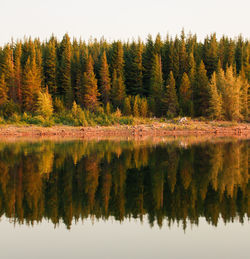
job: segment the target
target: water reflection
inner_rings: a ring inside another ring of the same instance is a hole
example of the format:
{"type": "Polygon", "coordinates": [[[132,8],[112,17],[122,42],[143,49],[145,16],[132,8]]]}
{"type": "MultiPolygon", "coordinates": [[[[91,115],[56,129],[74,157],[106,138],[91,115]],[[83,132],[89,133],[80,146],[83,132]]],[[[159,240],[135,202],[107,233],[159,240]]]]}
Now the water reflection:
{"type": "Polygon", "coordinates": [[[188,220],[193,224],[198,224],[199,217],[205,217],[207,222],[216,226],[220,217],[226,222],[232,221],[237,217],[242,223],[250,214],[249,148],[249,141],[227,141],[221,140],[211,143],[188,144],[178,140],[169,142],[133,141],[79,141],[55,142],[51,141],[0,143],[0,214],[12,219],[15,223],[32,225],[37,222],[47,219],[57,225],[62,222],[69,228],[73,222],[90,217],[106,219],[113,217],[117,220],[122,221],[126,218],[138,218],[144,221],[146,217],[150,225],[157,223],[160,227],[165,218],[170,226],[175,222],[180,223],[185,228],[188,220]]]}

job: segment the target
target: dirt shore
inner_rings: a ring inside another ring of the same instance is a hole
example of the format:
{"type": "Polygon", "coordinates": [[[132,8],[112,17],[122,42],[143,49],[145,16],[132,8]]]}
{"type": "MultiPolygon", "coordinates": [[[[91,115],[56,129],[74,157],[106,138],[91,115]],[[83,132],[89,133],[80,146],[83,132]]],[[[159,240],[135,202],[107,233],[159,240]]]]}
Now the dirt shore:
{"type": "Polygon", "coordinates": [[[11,137],[52,137],[75,138],[84,138],[88,139],[99,138],[126,137],[139,138],[149,136],[155,137],[172,136],[198,136],[223,137],[233,137],[246,139],[250,138],[250,124],[248,123],[235,124],[224,122],[221,123],[217,122],[192,122],[193,123],[183,124],[153,123],[149,125],[123,126],[124,125],[106,126],[84,127],[60,126],[45,127],[37,126],[23,126],[5,125],[0,127],[0,139],[11,137]]]}

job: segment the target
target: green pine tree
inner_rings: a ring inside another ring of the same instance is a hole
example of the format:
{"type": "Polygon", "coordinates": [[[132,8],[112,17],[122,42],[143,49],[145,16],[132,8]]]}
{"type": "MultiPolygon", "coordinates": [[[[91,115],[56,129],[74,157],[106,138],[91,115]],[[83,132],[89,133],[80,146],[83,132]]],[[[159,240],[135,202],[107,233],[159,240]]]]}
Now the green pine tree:
{"type": "Polygon", "coordinates": [[[170,118],[174,117],[178,115],[179,107],[178,100],[176,92],[176,86],[174,77],[172,72],[171,70],[169,77],[167,84],[167,85],[164,90],[162,100],[161,98],[162,106],[162,110],[163,114],[170,118]]]}
{"type": "Polygon", "coordinates": [[[0,78],[0,107],[6,104],[8,100],[8,90],[4,75],[3,73],[0,78]]]}
{"type": "Polygon", "coordinates": [[[194,103],[195,115],[198,116],[206,116],[208,112],[209,100],[209,88],[208,86],[209,82],[206,74],[207,74],[204,63],[203,64],[202,60],[199,66],[196,71],[195,78],[194,87],[193,92],[194,90],[194,103]]]}
{"type": "Polygon", "coordinates": [[[162,97],[163,80],[162,75],[162,71],[161,60],[160,56],[159,56],[155,54],[154,58],[154,62],[152,67],[150,83],[150,94],[151,104],[154,104],[154,107],[151,107],[152,112],[157,116],[160,116],[160,101],[162,97]]]}
{"type": "Polygon", "coordinates": [[[93,60],[90,54],[87,62],[86,72],[84,72],[83,77],[83,88],[84,92],[83,97],[83,104],[85,108],[90,110],[94,112],[99,105],[98,97],[100,96],[99,90],[98,92],[97,80],[95,77],[93,66],[93,60]]]}
{"type": "Polygon", "coordinates": [[[180,98],[180,107],[183,115],[191,116],[192,114],[192,93],[191,84],[187,74],[184,72],[181,83],[179,92],[180,98]]]}
{"type": "Polygon", "coordinates": [[[216,74],[214,71],[211,81],[209,85],[209,95],[210,93],[209,100],[209,115],[211,119],[217,119],[219,120],[223,118],[222,101],[222,97],[220,93],[218,91],[216,81],[216,74]]]}
{"type": "Polygon", "coordinates": [[[102,55],[101,61],[101,65],[99,73],[100,77],[99,81],[100,85],[101,95],[102,100],[105,105],[110,101],[111,79],[110,81],[109,69],[108,62],[107,64],[106,52],[104,51],[102,55]]]}
{"type": "Polygon", "coordinates": [[[113,73],[112,84],[111,93],[112,101],[115,107],[118,107],[120,110],[122,107],[122,105],[124,101],[125,96],[126,98],[125,86],[121,75],[117,75],[117,73],[115,69],[113,73]]]}

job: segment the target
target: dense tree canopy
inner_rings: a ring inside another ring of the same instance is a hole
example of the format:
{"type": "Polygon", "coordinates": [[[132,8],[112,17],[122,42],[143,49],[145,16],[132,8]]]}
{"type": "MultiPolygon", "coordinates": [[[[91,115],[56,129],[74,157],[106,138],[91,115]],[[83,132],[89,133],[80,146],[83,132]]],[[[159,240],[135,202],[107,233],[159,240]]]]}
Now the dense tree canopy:
{"type": "Polygon", "coordinates": [[[98,106],[106,107],[107,102],[114,112],[118,107],[124,115],[132,113],[133,107],[138,106],[138,111],[147,107],[147,115],[154,116],[176,116],[180,115],[195,116],[206,116],[214,119],[239,120],[249,120],[249,112],[250,52],[250,42],[241,36],[233,40],[225,36],[218,40],[214,34],[205,38],[203,43],[197,41],[196,35],[186,34],[182,31],[180,37],[171,38],[168,34],[165,40],[158,34],[154,40],[150,34],[145,43],[140,40],[129,42],[114,41],[110,43],[103,39],[99,41],[93,39],[87,43],[83,41],[71,40],[67,33],[60,42],[54,35],[47,42],[42,42],[38,39],[32,40],[31,38],[9,43],[0,48],[0,74],[1,82],[0,95],[3,101],[7,100],[15,104],[20,112],[34,113],[37,101],[38,93],[47,89],[52,98],[53,106],[59,99],[67,110],[71,110],[74,101],[82,108],[93,111],[98,106]],[[175,111],[167,112],[166,100],[170,99],[174,91],[176,92],[175,103],[175,111]],[[216,103],[212,98],[221,98],[221,115],[211,115],[216,103]],[[175,89],[166,91],[170,75],[175,82],[175,89]],[[138,95],[143,101],[134,104],[134,97],[138,95]],[[90,68],[89,63],[90,56],[92,61],[90,68]]]}

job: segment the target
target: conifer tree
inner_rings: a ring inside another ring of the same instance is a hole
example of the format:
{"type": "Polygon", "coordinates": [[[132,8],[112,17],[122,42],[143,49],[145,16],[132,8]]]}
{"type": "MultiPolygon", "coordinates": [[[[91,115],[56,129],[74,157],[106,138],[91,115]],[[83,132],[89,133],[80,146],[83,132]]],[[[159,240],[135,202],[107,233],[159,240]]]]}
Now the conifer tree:
{"type": "Polygon", "coordinates": [[[237,121],[242,119],[241,108],[241,83],[240,79],[233,75],[233,68],[229,67],[226,72],[225,75],[225,79],[222,92],[223,101],[223,105],[226,119],[229,120],[235,120],[237,121]]]}
{"type": "Polygon", "coordinates": [[[140,108],[140,112],[141,116],[145,118],[146,116],[147,118],[148,110],[148,105],[147,100],[146,98],[142,98],[141,101],[140,108]]]}
{"type": "Polygon", "coordinates": [[[51,96],[55,96],[57,92],[56,73],[57,61],[56,50],[55,41],[51,39],[47,45],[47,47],[44,52],[44,64],[43,68],[44,72],[44,84],[49,87],[48,88],[49,93],[53,95],[51,96]]]}
{"type": "Polygon", "coordinates": [[[181,39],[179,49],[179,73],[178,77],[180,81],[181,80],[183,75],[183,73],[188,73],[188,56],[186,50],[185,35],[184,30],[182,30],[181,39]]]}
{"type": "Polygon", "coordinates": [[[144,52],[143,53],[142,59],[143,61],[143,78],[144,94],[147,96],[151,95],[150,94],[150,89],[152,73],[152,68],[153,64],[155,61],[154,42],[153,43],[152,37],[153,36],[149,35],[148,36],[144,52]]]}
{"type": "Polygon", "coordinates": [[[37,99],[36,108],[36,110],[37,114],[42,116],[46,119],[48,119],[52,116],[53,112],[53,108],[51,95],[49,94],[48,89],[47,87],[45,91],[39,91],[37,99]]]}
{"type": "Polygon", "coordinates": [[[183,115],[192,115],[192,93],[191,84],[189,80],[188,75],[184,72],[181,83],[179,92],[180,96],[180,107],[182,111],[183,115]]]}
{"type": "Polygon", "coordinates": [[[114,69],[112,81],[111,95],[113,104],[117,107],[121,109],[122,107],[123,102],[125,97],[126,97],[125,86],[121,75],[117,75],[116,69],[115,71],[114,69]]]}
{"type": "Polygon", "coordinates": [[[121,41],[116,41],[118,42],[114,42],[112,47],[112,55],[111,70],[113,75],[114,71],[115,69],[116,71],[118,79],[119,78],[121,77],[124,81],[124,54],[123,47],[121,41]]]}
{"type": "Polygon", "coordinates": [[[62,95],[64,96],[66,107],[69,108],[72,106],[73,100],[73,93],[71,83],[71,45],[69,35],[65,34],[61,43],[61,53],[60,72],[60,79],[62,95]]]}
{"type": "Polygon", "coordinates": [[[3,73],[0,78],[0,107],[6,104],[8,100],[8,90],[4,75],[3,73]]]}
{"type": "Polygon", "coordinates": [[[158,117],[160,114],[160,106],[159,106],[162,95],[163,82],[162,73],[161,58],[156,53],[154,57],[154,62],[152,68],[150,82],[150,100],[151,98],[153,105],[154,103],[154,107],[151,107],[151,109],[158,117]]]}
{"type": "Polygon", "coordinates": [[[216,74],[214,71],[211,81],[209,85],[209,95],[210,93],[209,100],[209,114],[210,118],[219,120],[223,118],[222,103],[222,97],[220,93],[218,92],[216,80],[216,74]]]}
{"type": "Polygon", "coordinates": [[[99,103],[98,98],[100,94],[98,91],[97,80],[95,77],[93,66],[93,60],[90,54],[87,62],[86,72],[84,72],[83,77],[83,87],[84,91],[83,98],[83,104],[85,108],[90,110],[94,112],[99,105],[99,103]]]}
{"type": "Polygon", "coordinates": [[[240,94],[241,102],[241,113],[243,117],[244,120],[248,121],[249,119],[249,111],[250,101],[250,97],[249,88],[250,90],[249,84],[245,77],[244,70],[245,69],[241,70],[240,75],[238,79],[240,84],[241,84],[240,94]]]}
{"type": "Polygon", "coordinates": [[[101,65],[99,73],[100,77],[99,83],[100,83],[101,96],[102,100],[105,105],[110,101],[110,95],[111,85],[109,71],[109,67],[107,61],[106,54],[105,50],[102,55],[101,61],[101,65]]]}
{"type": "Polygon", "coordinates": [[[9,43],[8,45],[5,46],[4,50],[3,48],[3,60],[1,66],[2,73],[4,74],[5,81],[8,89],[8,93],[11,99],[16,100],[15,93],[16,95],[16,91],[14,83],[14,69],[13,54],[13,50],[9,43]]]}
{"type": "Polygon", "coordinates": [[[167,84],[167,85],[164,89],[162,101],[162,108],[163,114],[168,116],[169,117],[173,117],[177,116],[179,109],[178,99],[177,96],[176,91],[175,80],[172,72],[171,70],[169,77],[167,84]]]}
{"type": "Polygon", "coordinates": [[[80,57],[80,51],[77,44],[76,40],[74,40],[73,47],[73,52],[71,64],[71,80],[72,88],[74,91],[75,95],[74,95],[79,104],[82,101],[80,101],[81,87],[81,77],[82,75],[80,57]]]}
{"type": "Polygon", "coordinates": [[[137,45],[134,41],[131,45],[127,52],[127,57],[125,60],[126,83],[126,89],[128,94],[135,95],[140,94],[138,95],[143,95],[144,92],[142,78],[143,80],[143,76],[142,74],[143,70],[142,63],[142,43],[139,41],[137,45]]]}
{"type": "Polygon", "coordinates": [[[137,96],[139,95],[135,96],[133,104],[133,113],[134,117],[139,117],[140,116],[139,107],[139,96],[137,96]]]}
{"type": "Polygon", "coordinates": [[[218,59],[217,48],[218,50],[216,35],[214,34],[212,35],[211,35],[210,39],[206,38],[204,44],[204,63],[207,71],[207,75],[210,79],[212,75],[217,69],[218,59]]]}
{"type": "Polygon", "coordinates": [[[127,96],[124,101],[123,110],[124,115],[129,116],[130,116],[132,112],[131,111],[131,98],[128,96],[127,96]]]}
{"type": "Polygon", "coordinates": [[[33,58],[29,57],[25,66],[23,73],[22,94],[22,98],[23,106],[26,111],[34,111],[37,98],[39,92],[41,88],[41,80],[39,71],[37,69],[35,58],[33,58]]]}
{"type": "Polygon", "coordinates": [[[203,62],[201,61],[200,65],[199,66],[196,71],[195,77],[194,94],[194,103],[195,115],[198,116],[205,116],[207,115],[208,107],[209,92],[208,83],[209,83],[208,80],[206,73],[207,73],[203,62]]]}
{"type": "Polygon", "coordinates": [[[15,80],[14,78],[16,92],[15,97],[16,95],[16,100],[20,106],[22,103],[22,90],[21,92],[22,86],[22,70],[21,63],[22,47],[20,42],[19,41],[16,45],[14,56],[14,74],[15,80]]]}

